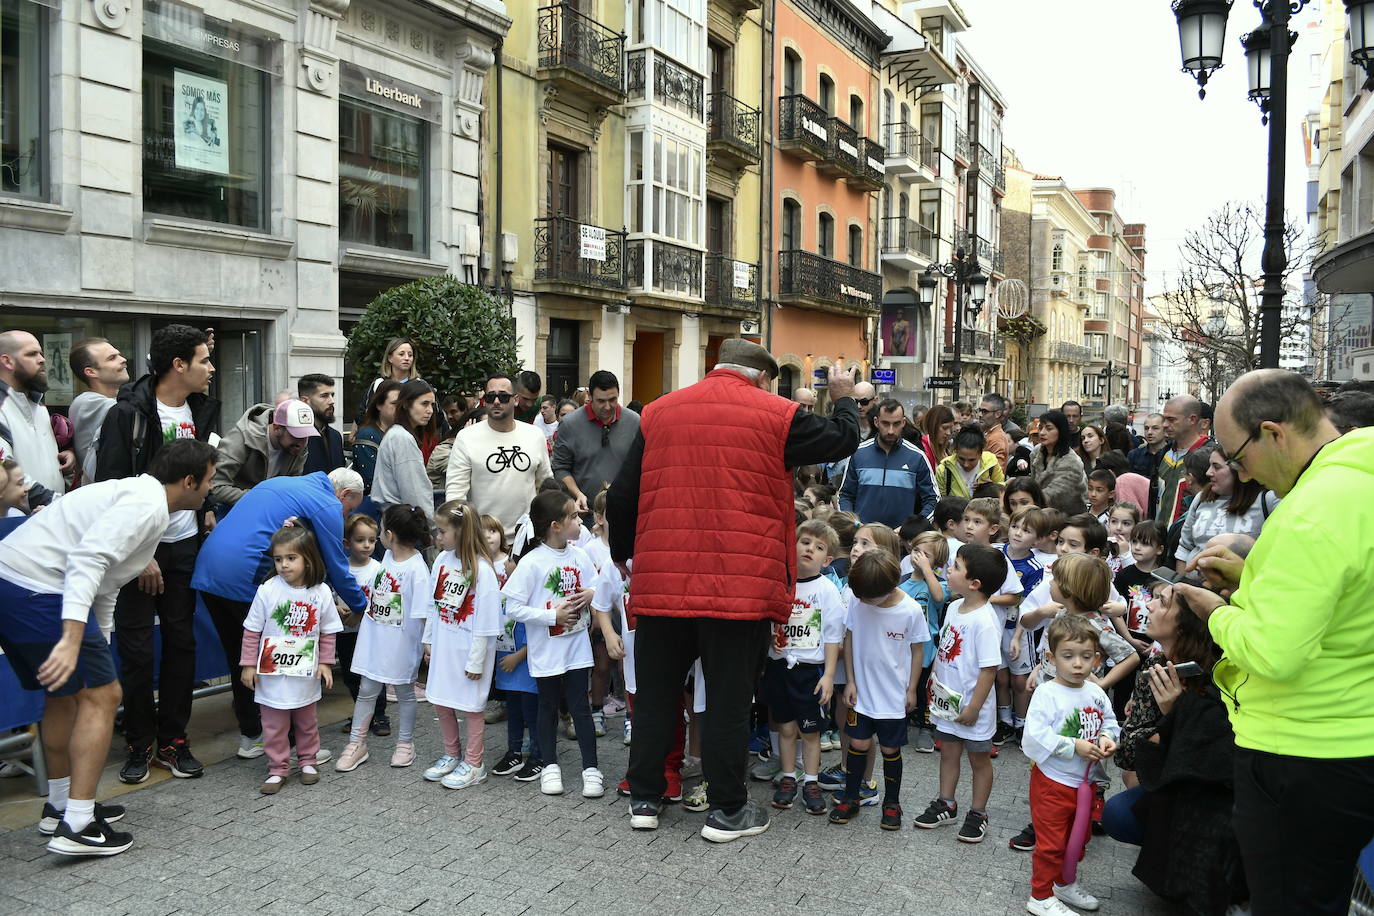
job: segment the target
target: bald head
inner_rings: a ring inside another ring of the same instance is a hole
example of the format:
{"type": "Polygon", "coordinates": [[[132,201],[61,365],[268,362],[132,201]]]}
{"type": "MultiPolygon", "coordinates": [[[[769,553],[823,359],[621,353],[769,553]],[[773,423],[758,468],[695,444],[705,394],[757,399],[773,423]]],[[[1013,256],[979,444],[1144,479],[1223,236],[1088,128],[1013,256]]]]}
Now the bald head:
{"type": "Polygon", "coordinates": [[[22,330],[10,330],[0,334],[0,379],[19,392],[40,394],[48,390],[48,380],[45,361],[41,345],[33,334],[22,330]]]}
{"type": "Polygon", "coordinates": [[[1201,433],[1201,421],[1202,405],[1199,399],[1191,395],[1183,394],[1172,398],[1165,406],[1162,412],[1164,433],[1181,447],[1191,446],[1201,433]]]}
{"type": "Polygon", "coordinates": [[[1300,433],[1307,434],[1313,433],[1324,416],[1324,408],[1315,391],[1305,379],[1294,373],[1279,369],[1262,369],[1246,373],[1234,382],[1218,403],[1216,413],[1223,414],[1246,434],[1258,429],[1264,420],[1291,425],[1300,433]]]}
{"type": "Polygon", "coordinates": [[[0,333],[0,356],[13,356],[26,346],[32,344],[37,344],[37,340],[31,333],[21,330],[11,330],[0,333]]]}
{"type": "Polygon", "coordinates": [[[1328,418],[1314,389],[1298,374],[1278,369],[1264,369],[1245,373],[1229,388],[1218,403],[1215,415],[1215,434],[1226,455],[1241,466],[1241,479],[1255,479],[1281,496],[1286,496],[1319,449],[1340,435],[1328,418]]]}
{"type": "Polygon", "coordinates": [[[814,410],[816,403],[816,394],[813,389],[806,387],[796,388],[793,394],[793,400],[807,410],[814,410]]]}
{"type": "Polygon", "coordinates": [[[854,387],[853,396],[859,403],[868,400],[867,404],[860,403],[859,409],[860,415],[866,418],[871,416],[876,406],[876,389],[870,382],[857,382],[854,387]]]}

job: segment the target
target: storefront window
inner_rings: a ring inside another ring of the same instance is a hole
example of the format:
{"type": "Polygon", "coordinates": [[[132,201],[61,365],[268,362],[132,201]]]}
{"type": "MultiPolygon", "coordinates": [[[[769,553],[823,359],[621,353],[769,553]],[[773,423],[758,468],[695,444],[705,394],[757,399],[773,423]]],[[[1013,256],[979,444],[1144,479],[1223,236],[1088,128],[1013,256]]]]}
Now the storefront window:
{"type": "Polygon", "coordinates": [[[43,88],[46,81],[45,33],[46,15],[44,8],[29,0],[0,0],[0,194],[40,197],[45,196],[44,125],[46,107],[43,88]]]}
{"type": "Polygon", "coordinates": [[[420,251],[426,247],[426,203],[429,133],[425,120],[386,110],[364,102],[340,98],[339,231],[341,241],[407,251],[420,251]]]}
{"type": "Polygon", "coordinates": [[[255,38],[178,4],[150,0],[145,5],[143,57],[143,193],[146,212],[265,230],[268,199],[269,110],[271,77],[265,66],[271,58],[270,40],[255,38]]]}
{"type": "Polygon", "coordinates": [[[103,337],[129,358],[131,377],[136,377],[139,368],[135,360],[134,322],[132,318],[60,315],[52,313],[23,311],[0,313],[0,327],[21,329],[32,333],[43,347],[48,377],[48,387],[44,400],[50,408],[65,408],[84,388],[72,376],[69,361],[72,345],[90,337],[103,337]]]}

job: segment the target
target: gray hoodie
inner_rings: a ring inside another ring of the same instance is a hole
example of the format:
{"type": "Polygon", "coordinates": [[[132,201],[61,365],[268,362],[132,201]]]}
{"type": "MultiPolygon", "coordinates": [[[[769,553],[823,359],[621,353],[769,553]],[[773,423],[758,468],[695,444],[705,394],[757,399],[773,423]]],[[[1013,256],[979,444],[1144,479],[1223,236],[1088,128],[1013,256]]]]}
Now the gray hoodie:
{"type": "Polygon", "coordinates": [[[221,439],[218,449],[218,458],[209,497],[213,503],[232,506],[252,487],[270,477],[281,476],[301,476],[304,472],[308,450],[303,449],[295,456],[284,456],[273,474],[267,431],[274,405],[256,404],[247,410],[230,432],[221,439]]]}
{"type": "Polygon", "coordinates": [[[83,484],[89,484],[95,480],[96,459],[101,430],[106,414],[115,403],[116,399],[88,390],[76,396],[68,408],[68,417],[74,428],[74,448],[83,473],[83,484]]]}

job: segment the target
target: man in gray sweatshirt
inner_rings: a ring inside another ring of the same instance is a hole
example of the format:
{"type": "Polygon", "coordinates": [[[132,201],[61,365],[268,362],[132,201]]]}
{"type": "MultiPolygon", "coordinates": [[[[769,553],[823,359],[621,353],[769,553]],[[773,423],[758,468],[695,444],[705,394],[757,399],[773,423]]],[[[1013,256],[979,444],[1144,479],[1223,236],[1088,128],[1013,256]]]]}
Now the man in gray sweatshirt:
{"type": "Polygon", "coordinates": [[[552,465],[553,477],[565,484],[577,502],[579,512],[587,513],[597,493],[614,481],[639,430],[639,415],[618,404],[619,384],[615,375],[604,369],[591,374],[589,382],[590,398],[584,407],[571,413],[561,421],[555,438],[552,465]]]}
{"type": "Polygon", "coordinates": [[[73,377],[86,385],[87,389],[75,397],[68,409],[68,417],[74,428],[74,447],[82,472],[82,483],[89,484],[95,480],[97,452],[101,429],[106,415],[115,402],[120,387],[129,381],[128,360],[105,338],[88,338],[80,341],[72,347],[69,357],[73,377]]]}

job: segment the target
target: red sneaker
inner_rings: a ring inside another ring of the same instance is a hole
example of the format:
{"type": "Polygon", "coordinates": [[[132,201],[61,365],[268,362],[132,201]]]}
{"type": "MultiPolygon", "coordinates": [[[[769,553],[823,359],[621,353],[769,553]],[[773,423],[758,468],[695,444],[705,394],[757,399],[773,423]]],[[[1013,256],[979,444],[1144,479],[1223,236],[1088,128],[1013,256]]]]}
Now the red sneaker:
{"type": "Polygon", "coordinates": [[[620,797],[630,797],[630,791],[628,779],[622,779],[617,786],[617,792],[620,797]]]}
{"type": "Polygon", "coordinates": [[[682,779],[679,772],[672,771],[665,774],[666,782],[666,788],[663,797],[663,801],[667,803],[677,803],[681,802],[683,797],[682,784],[682,779]]]}

